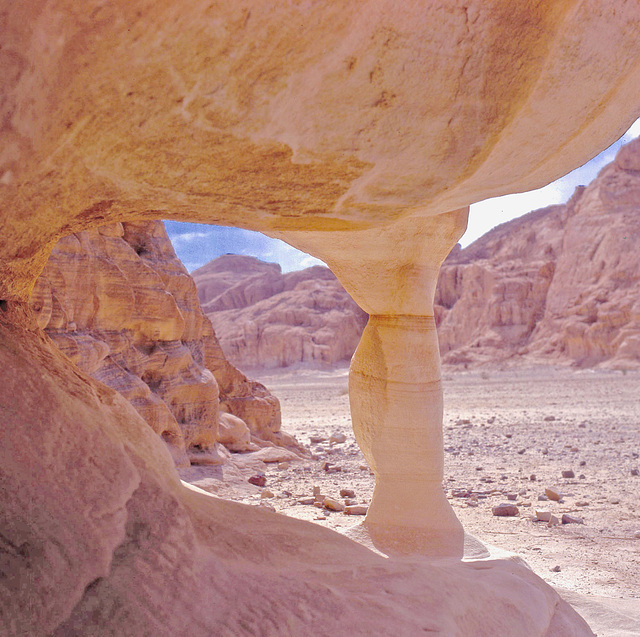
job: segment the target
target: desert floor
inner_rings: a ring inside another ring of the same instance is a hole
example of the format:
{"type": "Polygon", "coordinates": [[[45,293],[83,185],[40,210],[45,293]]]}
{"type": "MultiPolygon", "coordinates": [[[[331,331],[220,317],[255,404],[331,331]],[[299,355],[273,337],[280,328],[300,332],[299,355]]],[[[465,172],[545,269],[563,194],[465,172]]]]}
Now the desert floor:
{"type": "MultiPolygon", "coordinates": [[[[451,503],[467,531],[485,543],[519,554],[542,579],[570,595],[577,593],[611,599],[611,609],[619,608],[618,635],[640,634],[640,475],[640,377],[638,372],[538,369],[534,370],[469,372],[445,371],[443,378],[445,398],[445,488],[451,503]],[[553,526],[532,519],[536,509],[549,511],[560,519],[564,513],[584,521],[553,526]],[[509,494],[520,511],[516,517],[493,517],[492,507],[508,500],[509,494]],[[563,495],[561,502],[539,500],[547,487],[559,489],[563,495]],[[562,471],[574,471],[575,478],[562,478],[562,471]]],[[[368,503],[375,482],[353,437],[349,413],[346,368],[329,371],[294,370],[250,375],[264,383],[281,401],[284,430],[293,434],[309,451],[309,459],[265,464],[251,454],[233,454],[233,462],[223,467],[194,467],[182,472],[183,478],[221,497],[272,508],[279,512],[339,530],[347,529],[363,519],[299,502],[313,496],[313,486],[318,486],[322,494],[341,500],[340,489],[353,489],[356,502],[368,503]],[[259,472],[266,474],[265,488],[249,485],[247,478],[259,472]],[[346,434],[345,443],[329,443],[332,434],[346,434]],[[310,438],[327,440],[311,443],[310,438]]]]}

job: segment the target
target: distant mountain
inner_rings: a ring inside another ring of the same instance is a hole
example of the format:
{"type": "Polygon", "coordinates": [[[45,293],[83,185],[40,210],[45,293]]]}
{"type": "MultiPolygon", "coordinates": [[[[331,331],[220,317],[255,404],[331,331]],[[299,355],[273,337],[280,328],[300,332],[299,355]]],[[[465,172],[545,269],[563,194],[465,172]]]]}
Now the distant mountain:
{"type": "Polygon", "coordinates": [[[327,267],[315,266],[299,271],[283,274],[279,265],[262,262],[252,257],[225,254],[192,273],[203,309],[211,321],[225,353],[231,361],[242,369],[283,367],[300,364],[317,367],[327,367],[351,358],[368,317],[353,301],[327,267]]]}

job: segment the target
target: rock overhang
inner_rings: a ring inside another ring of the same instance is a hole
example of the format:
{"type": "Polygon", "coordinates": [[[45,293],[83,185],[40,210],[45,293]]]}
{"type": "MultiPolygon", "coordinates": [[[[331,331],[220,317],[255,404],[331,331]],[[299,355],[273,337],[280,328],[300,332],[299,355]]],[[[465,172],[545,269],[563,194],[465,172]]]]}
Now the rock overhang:
{"type": "MultiPolygon", "coordinates": [[[[116,220],[168,218],[239,226],[262,231],[347,230],[386,224],[406,215],[424,216],[446,212],[492,196],[539,187],[584,162],[620,135],[640,111],[634,96],[640,73],[637,7],[597,1],[553,3],[408,3],[374,0],[356,6],[279,4],[256,0],[243,5],[195,3],[179,9],[171,2],[73,3],[61,0],[20,6],[7,2],[3,115],[0,198],[4,211],[5,260],[16,259],[25,270],[36,271],[52,242],[65,234],[116,220]]],[[[29,288],[10,281],[20,278],[16,268],[6,267],[3,287],[29,288]]]]}

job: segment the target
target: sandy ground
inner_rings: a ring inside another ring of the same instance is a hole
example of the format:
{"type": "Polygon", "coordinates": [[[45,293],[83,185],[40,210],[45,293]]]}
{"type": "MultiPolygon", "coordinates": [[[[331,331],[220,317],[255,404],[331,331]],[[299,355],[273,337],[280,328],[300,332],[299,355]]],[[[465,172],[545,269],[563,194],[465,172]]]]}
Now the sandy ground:
{"type": "MultiPolygon", "coordinates": [[[[445,372],[443,379],[445,395],[445,488],[451,504],[467,530],[481,541],[517,553],[549,584],[566,591],[567,598],[580,594],[610,599],[609,610],[617,614],[618,631],[597,631],[599,635],[640,635],[640,476],[634,475],[640,467],[640,373],[540,369],[524,371],[445,372]],[[585,523],[551,526],[531,519],[537,509],[581,519],[585,523]],[[504,502],[514,502],[520,511],[516,517],[493,517],[491,507],[504,502]],[[559,489],[563,495],[561,502],[539,500],[548,487],[559,489]],[[562,471],[574,471],[574,478],[562,478],[562,471]]],[[[183,478],[217,495],[255,505],[272,507],[278,512],[340,530],[354,525],[362,519],[299,502],[312,497],[314,485],[324,494],[341,500],[340,489],[353,489],[356,503],[369,502],[374,482],[351,431],[347,389],[347,368],[327,372],[300,370],[259,375],[259,379],[282,401],[283,429],[295,435],[311,454],[308,459],[281,464],[256,461],[253,454],[233,454],[233,462],[219,468],[193,468],[183,471],[183,478]],[[260,472],[267,476],[264,489],[247,483],[247,478],[260,472]],[[345,443],[329,443],[331,434],[346,434],[345,443]],[[311,444],[310,437],[327,439],[311,444]]]]}

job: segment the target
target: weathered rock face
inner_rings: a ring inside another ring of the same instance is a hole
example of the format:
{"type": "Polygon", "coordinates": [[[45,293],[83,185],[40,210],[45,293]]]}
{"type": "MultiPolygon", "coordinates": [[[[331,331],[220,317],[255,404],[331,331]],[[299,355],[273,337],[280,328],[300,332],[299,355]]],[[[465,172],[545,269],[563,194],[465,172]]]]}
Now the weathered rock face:
{"type": "Polygon", "coordinates": [[[496,228],[467,248],[450,255],[441,271],[436,297],[436,305],[441,353],[446,364],[507,363],[511,364],[554,363],[621,368],[640,366],[640,298],[637,293],[640,273],[640,138],[621,148],[615,161],[603,169],[589,187],[579,188],[567,204],[537,211],[496,228]]]}
{"type": "Polygon", "coordinates": [[[349,361],[358,344],[368,317],[351,298],[328,268],[316,266],[300,271],[282,274],[278,265],[265,263],[252,257],[225,255],[195,271],[193,275],[204,310],[213,324],[223,350],[231,362],[242,369],[283,367],[294,365],[326,366],[341,362],[349,361]]]}
{"type": "Polygon", "coordinates": [[[225,359],[209,321],[200,309],[194,283],[176,256],[161,221],[110,225],[66,237],[57,244],[34,290],[32,302],[38,321],[56,344],[79,368],[123,395],[168,445],[179,467],[189,463],[219,463],[224,459],[216,445],[219,440],[235,451],[249,449],[252,437],[281,442],[293,442],[280,431],[280,411],[278,401],[260,384],[249,380],[225,359]],[[219,406],[226,425],[226,412],[237,417],[233,428],[219,432],[219,406]]]}

